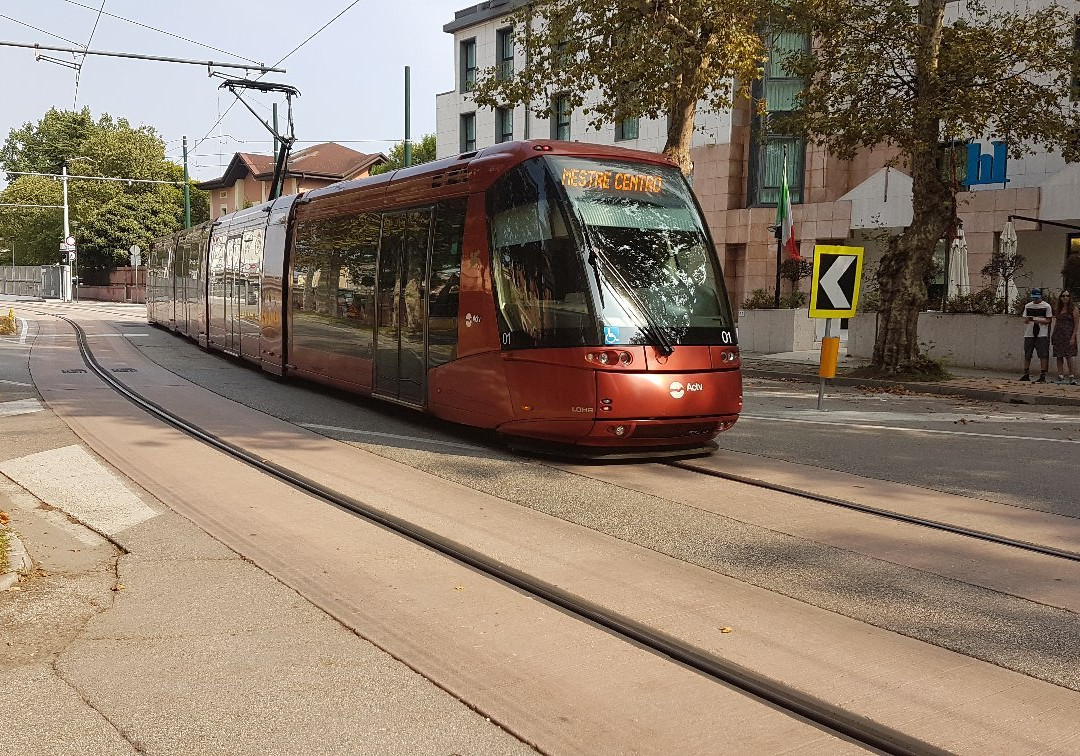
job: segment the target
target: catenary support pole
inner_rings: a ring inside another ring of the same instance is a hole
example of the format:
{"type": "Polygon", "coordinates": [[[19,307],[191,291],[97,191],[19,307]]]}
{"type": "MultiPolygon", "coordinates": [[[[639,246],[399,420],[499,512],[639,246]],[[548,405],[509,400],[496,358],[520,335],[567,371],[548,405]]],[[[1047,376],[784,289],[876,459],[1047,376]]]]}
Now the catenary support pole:
{"type": "Polygon", "coordinates": [[[69,217],[69,213],[67,172],[66,161],[63,166],[61,175],[62,181],[63,207],[63,232],[65,241],[70,236],[69,217]]]}
{"type": "Polygon", "coordinates": [[[410,88],[410,67],[405,65],[404,76],[404,82],[405,86],[404,93],[404,167],[411,167],[412,161],[410,111],[410,103],[411,95],[410,88]]]}
{"type": "MultiPolygon", "coordinates": [[[[67,172],[66,160],[63,165],[61,174],[62,182],[63,208],[63,224],[64,244],[62,248],[64,251],[64,263],[67,264],[67,240],[70,236],[70,225],[67,172]]],[[[72,297],[71,290],[72,286],[70,266],[67,266],[69,271],[66,288],[64,284],[63,268],[66,266],[62,263],[61,268],[61,301],[71,301],[72,297]]]]}
{"type": "Polygon", "coordinates": [[[189,179],[188,150],[187,139],[186,134],[183,138],[183,172],[184,184],[183,188],[184,208],[184,225],[185,229],[190,228],[191,224],[190,190],[189,179]]]}

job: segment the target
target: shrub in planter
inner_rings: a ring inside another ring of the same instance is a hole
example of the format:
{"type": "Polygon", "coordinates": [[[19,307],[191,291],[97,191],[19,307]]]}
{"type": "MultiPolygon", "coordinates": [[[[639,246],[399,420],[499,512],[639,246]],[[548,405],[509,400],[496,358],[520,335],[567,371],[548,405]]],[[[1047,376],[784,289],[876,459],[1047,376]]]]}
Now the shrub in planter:
{"type": "MultiPolygon", "coordinates": [[[[741,308],[745,310],[776,309],[774,293],[760,288],[752,291],[750,296],[742,303],[741,308]]],[[[795,290],[789,294],[780,296],[780,309],[798,309],[804,307],[807,301],[807,295],[799,290],[795,290]]]]}
{"type": "Polygon", "coordinates": [[[963,294],[947,299],[944,305],[944,312],[955,313],[968,313],[988,315],[1004,312],[1005,304],[1004,300],[996,296],[996,288],[990,287],[968,294],[963,294]]]}
{"type": "Polygon", "coordinates": [[[742,309],[752,310],[759,309],[773,309],[775,306],[774,295],[762,288],[758,288],[753,290],[748,298],[742,304],[742,309]]]}

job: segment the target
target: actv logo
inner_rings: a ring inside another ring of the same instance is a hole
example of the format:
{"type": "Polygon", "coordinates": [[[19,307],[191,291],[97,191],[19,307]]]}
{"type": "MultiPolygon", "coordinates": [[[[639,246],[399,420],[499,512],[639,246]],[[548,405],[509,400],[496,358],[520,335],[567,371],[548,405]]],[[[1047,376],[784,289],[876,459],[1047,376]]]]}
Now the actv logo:
{"type": "Polygon", "coordinates": [[[676,381],[669,384],[669,392],[672,397],[676,399],[680,399],[688,392],[698,392],[703,391],[703,383],[693,382],[685,384],[676,381]]]}

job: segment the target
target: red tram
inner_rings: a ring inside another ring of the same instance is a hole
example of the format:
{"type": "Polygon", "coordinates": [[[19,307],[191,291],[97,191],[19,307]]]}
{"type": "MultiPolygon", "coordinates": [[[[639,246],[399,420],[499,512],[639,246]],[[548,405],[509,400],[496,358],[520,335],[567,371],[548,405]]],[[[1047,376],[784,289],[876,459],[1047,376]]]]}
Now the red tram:
{"type": "Polygon", "coordinates": [[[147,299],[148,319],[198,341],[199,345],[243,358],[276,375],[294,375],[425,411],[453,422],[491,429],[516,442],[551,442],[583,452],[716,448],[711,439],[734,424],[742,406],[740,362],[733,320],[715,250],[689,186],[676,167],[662,155],[580,143],[531,141],[498,144],[480,151],[274,200],[155,241],[150,252],[147,299]]]}

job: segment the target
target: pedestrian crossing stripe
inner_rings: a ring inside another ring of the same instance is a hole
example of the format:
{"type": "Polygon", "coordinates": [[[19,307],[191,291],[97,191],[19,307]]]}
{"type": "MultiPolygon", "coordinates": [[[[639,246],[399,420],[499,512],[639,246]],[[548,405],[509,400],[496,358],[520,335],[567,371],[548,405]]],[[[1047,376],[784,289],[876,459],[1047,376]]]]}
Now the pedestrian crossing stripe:
{"type": "Polygon", "coordinates": [[[809,316],[813,318],[849,318],[855,316],[862,277],[864,248],[833,245],[815,245],[809,316]]]}

